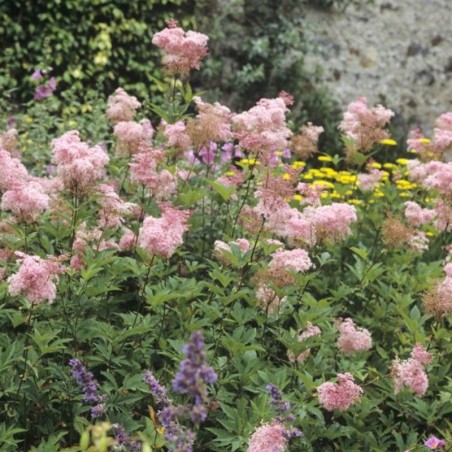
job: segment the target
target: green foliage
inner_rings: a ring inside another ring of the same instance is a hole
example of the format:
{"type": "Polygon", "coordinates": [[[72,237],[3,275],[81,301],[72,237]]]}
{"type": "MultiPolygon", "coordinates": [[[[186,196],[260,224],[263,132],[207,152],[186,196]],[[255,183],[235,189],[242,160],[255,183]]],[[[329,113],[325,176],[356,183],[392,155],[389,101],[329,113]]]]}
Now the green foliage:
{"type": "Polygon", "coordinates": [[[30,77],[35,68],[54,67],[53,73],[58,79],[58,91],[63,92],[70,88],[76,93],[78,99],[84,98],[85,89],[100,86],[102,95],[112,93],[119,85],[144,98],[157,91],[152,78],[159,74],[158,51],[152,44],[152,35],[164,27],[166,19],[176,16],[184,26],[193,23],[191,1],[179,0],[112,1],[100,0],[30,0],[24,1],[12,0],[0,5],[0,90],[2,96],[14,104],[29,100],[33,93],[30,77]]]}

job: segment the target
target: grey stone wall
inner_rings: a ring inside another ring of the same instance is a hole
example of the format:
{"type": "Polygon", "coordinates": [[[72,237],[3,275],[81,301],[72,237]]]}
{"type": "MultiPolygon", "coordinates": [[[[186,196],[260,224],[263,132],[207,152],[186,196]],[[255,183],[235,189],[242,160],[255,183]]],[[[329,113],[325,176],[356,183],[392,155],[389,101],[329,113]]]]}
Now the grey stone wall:
{"type": "Polygon", "coordinates": [[[381,103],[395,111],[408,123],[420,126],[427,134],[432,130],[435,118],[446,111],[452,111],[452,0],[374,0],[373,4],[363,1],[360,5],[347,8],[345,13],[337,10],[327,11],[313,9],[307,10],[307,23],[313,25],[304,32],[318,46],[318,54],[309,56],[306,61],[307,67],[313,69],[320,65],[323,69],[322,79],[344,106],[361,95],[367,96],[369,103],[381,103]]]}

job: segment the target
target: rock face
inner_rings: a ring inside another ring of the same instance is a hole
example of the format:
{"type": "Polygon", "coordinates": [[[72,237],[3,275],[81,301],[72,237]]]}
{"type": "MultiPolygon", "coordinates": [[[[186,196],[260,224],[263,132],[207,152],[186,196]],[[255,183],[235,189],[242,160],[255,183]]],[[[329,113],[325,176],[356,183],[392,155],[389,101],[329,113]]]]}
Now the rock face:
{"type": "Polygon", "coordinates": [[[351,6],[344,11],[334,10],[329,11],[309,9],[306,14],[307,23],[313,24],[312,29],[305,30],[307,37],[317,45],[318,55],[310,55],[306,60],[307,67],[313,69],[318,65],[323,68],[323,81],[344,106],[361,95],[366,96],[371,104],[381,103],[397,112],[410,126],[419,126],[428,134],[433,128],[435,119],[441,114],[452,110],[452,0],[374,0],[372,4],[362,1],[359,6],[351,6]]]}

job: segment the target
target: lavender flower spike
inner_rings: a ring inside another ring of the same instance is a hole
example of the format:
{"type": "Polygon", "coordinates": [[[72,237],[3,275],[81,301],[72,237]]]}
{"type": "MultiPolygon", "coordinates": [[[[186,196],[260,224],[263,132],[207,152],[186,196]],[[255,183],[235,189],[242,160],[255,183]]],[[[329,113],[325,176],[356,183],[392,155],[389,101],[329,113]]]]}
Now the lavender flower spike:
{"type": "Polygon", "coordinates": [[[76,381],[78,385],[82,388],[84,395],[84,401],[87,403],[96,403],[99,401],[99,397],[97,393],[98,389],[98,384],[91,372],[87,371],[85,367],[80,360],[74,358],[69,361],[69,365],[71,368],[73,377],[76,381]]]}
{"type": "Polygon", "coordinates": [[[202,333],[198,331],[192,334],[188,343],[184,346],[183,351],[186,357],[180,364],[180,368],[173,381],[173,390],[179,393],[188,395],[194,399],[194,404],[198,405],[202,403],[206,397],[206,392],[204,383],[211,384],[215,383],[217,379],[217,375],[213,369],[205,363],[204,341],[202,333]]]}

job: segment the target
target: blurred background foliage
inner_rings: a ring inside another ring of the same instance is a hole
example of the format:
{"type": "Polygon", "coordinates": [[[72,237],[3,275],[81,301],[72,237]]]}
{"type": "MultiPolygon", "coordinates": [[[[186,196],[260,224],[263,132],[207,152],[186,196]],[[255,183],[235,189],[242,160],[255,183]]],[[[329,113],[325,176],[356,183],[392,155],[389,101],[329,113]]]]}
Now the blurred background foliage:
{"type": "Polygon", "coordinates": [[[177,18],[183,28],[196,30],[208,34],[210,54],[200,71],[194,75],[193,84],[210,100],[219,100],[237,111],[251,107],[260,97],[275,97],[282,89],[295,96],[292,118],[294,131],[307,120],[326,128],[319,146],[326,151],[331,151],[338,147],[336,131],[340,110],[330,93],[319,85],[318,72],[308,73],[304,65],[305,56],[315,48],[305,39],[304,31],[308,25],[304,18],[304,9],[309,6],[324,8],[336,7],[345,8],[352,0],[286,0],[279,2],[271,0],[64,0],[11,0],[0,3],[0,96],[2,112],[8,114],[23,110],[32,99],[34,86],[30,77],[35,68],[52,68],[58,83],[57,95],[62,101],[59,107],[68,109],[67,101],[83,104],[94,90],[103,100],[120,85],[141,100],[159,101],[159,85],[156,81],[165,77],[159,65],[160,57],[159,51],[152,43],[152,35],[165,26],[165,20],[171,17],[177,18]]]}

